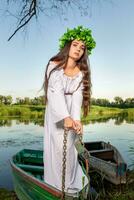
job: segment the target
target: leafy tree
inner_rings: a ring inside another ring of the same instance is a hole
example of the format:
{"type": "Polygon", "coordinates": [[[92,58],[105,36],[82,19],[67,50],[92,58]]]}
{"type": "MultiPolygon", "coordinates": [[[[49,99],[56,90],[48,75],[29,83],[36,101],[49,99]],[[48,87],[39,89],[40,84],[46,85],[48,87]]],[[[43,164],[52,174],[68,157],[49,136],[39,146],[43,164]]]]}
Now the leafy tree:
{"type": "Polygon", "coordinates": [[[21,99],[22,98],[18,97],[16,99],[16,104],[21,104],[21,99]]]}
{"type": "Polygon", "coordinates": [[[121,97],[117,96],[115,98],[114,96],[115,104],[119,105],[123,104],[123,99],[121,97]]]}
{"type": "Polygon", "coordinates": [[[134,107],[134,98],[129,98],[125,99],[125,102],[124,103],[126,107],[134,107]]]}
{"type": "Polygon", "coordinates": [[[4,103],[4,96],[2,95],[0,95],[0,105],[4,103]]]}
{"type": "Polygon", "coordinates": [[[7,105],[11,105],[12,103],[12,99],[13,101],[12,96],[9,95],[5,97],[5,99],[4,104],[7,105]]]}
{"type": "Polygon", "coordinates": [[[24,100],[24,104],[30,105],[28,104],[32,103],[30,102],[30,98],[29,97],[25,97],[24,100]]]}
{"type": "Polygon", "coordinates": [[[0,95],[0,105],[4,104],[7,105],[11,105],[12,104],[12,100],[13,100],[11,96],[10,95],[6,96],[0,95]]]}

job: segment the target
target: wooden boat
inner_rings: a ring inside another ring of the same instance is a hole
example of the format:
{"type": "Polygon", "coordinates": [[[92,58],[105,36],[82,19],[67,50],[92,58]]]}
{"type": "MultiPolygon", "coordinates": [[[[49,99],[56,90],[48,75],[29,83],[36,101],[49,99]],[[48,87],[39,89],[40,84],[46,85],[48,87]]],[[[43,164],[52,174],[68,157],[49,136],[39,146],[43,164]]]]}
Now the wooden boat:
{"type": "MultiPolygon", "coordinates": [[[[12,169],[13,175],[13,179],[14,183],[15,191],[19,199],[20,200],[57,200],[61,199],[62,193],[61,191],[44,182],[43,177],[44,172],[43,161],[43,151],[37,150],[24,149],[15,155],[14,155],[11,161],[10,161],[12,169]]],[[[71,200],[75,198],[76,200],[82,198],[80,198],[83,193],[83,192],[87,192],[87,185],[82,191],[75,193],[65,193],[65,198],[71,200]]]]}
{"type": "Polygon", "coordinates": [[[126,182],[126,176],[127,164],[126,164],[118,150],[108,142],[109,143],[107,143],[103,141],[97,141],[93,142],[86,142],[84,143],[85,148],[89,151],[90,155],[89,162],[89,166],[94,169],[102,175],[103,175],[105,179],[116,185],[123,184],[127,183],[126,182]]]}

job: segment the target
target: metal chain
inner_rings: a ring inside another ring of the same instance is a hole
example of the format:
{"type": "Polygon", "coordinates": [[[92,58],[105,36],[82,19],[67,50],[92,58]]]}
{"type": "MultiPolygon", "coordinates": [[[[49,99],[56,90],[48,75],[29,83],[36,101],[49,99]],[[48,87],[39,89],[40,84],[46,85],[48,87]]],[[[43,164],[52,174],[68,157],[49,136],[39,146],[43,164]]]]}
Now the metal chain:
{"type": "Polygon", "coordinates": [[[67,136],[69,128],[65,127],[64,126],[64,131],[63,146],[63,152],[62,167],[62,193],[61,200],[65,200],[65,190],[64,192],[65,188],[65,180],[66,166],[66,159],[67,151],[66,153],[67,147],[67,136]]]}
{"type": "MultiPolygon", "coordinates": [[[[69,129],[70,128],[64,127],[64,131],[63,146],[63,152],[62,167],[62,193],[61,200],[65,200],[65,182],[66,168],[66,162],[67,148],[67,136],[69,129]]],[[[84,146],[84,144],[82,140],[83,140],[82,134],[79,134],[79,139],[83,146],[84,146]]]]}

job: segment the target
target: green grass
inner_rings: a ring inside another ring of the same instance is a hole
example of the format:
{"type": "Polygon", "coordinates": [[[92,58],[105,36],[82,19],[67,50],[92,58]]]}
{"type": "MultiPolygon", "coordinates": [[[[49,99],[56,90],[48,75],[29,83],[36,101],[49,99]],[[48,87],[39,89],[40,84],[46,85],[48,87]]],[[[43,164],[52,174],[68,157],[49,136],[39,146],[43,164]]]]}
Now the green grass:
{"type": "Polygon", "coordinates": [[[16,105],[6,106],[2,105],[4,106],[0,106],[0,118],[5,117],[23,117],[28,118],[26,117],[31,118],[43,118],[45,109],[45,106],[40,105],[42,106],[27,105],[23,106],[24,105],[16,105]]]}
{"type": "MultiPolygon", "coordinates": [[[[17,117],[34,118],[34,119],[41,118],[43,119],[44,118],[45,106],[40,105],[36,106],[32,105],[14,105],[8,106],[2,105],[4,106],[0,106],[0,118],[7,117],[17,117]]],[[[81,120],[85,122],[89,123],[90,120],[104,120],[110,118],[114,118],[118,116],[119,114],[126,115],[129,121],[131,121],[131,119],[134,119],[134,108],[123,109],[117,108],[113,108],[96,106],[92,106],[90,111],[87,117],[83,117],[83,111],[82,109],[81,116],[81,120]]]]}
{"type": "Polygon", "coordinates": [[[101,176],[99,175],[95,172],[90,172],[90,177],[93,183],[94,188],[96,189],[99,194],[100,197],[99,200],[134,200],[134,171],[132,170],[127,172],[127,183],[125,185],[117,186],[114,185],[108,182],[109,181],[102,180],[101,176]]]}
{"type": "Polygon", "coordinates": [[[87,117],[82,117],[81,115],[81,120],[86,123],[88,124],[91,121],[105,121],[112,118],[114,119],[120,116],[121,117],[125,117],[125,118],[128,122],[132,121],[133,123],[134,115],[134,108],[124,109],[116,108],[104,107],[96,106],[92,106],[90,111],[87,117]]]}

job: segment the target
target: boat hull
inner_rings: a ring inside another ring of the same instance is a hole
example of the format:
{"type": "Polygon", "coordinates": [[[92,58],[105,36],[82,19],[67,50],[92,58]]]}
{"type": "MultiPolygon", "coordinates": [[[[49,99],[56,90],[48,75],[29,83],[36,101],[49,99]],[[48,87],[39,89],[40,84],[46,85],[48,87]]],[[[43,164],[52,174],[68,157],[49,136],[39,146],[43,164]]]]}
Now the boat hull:
{"type": "Polygon", "coordinates": [[[38,179],[36,179],[28,174],[21,170],[16,168],[16,166],[12,163],[11,163],[13,175],[14,188],[17,195],[19,199],[20,200],[44,200],[42,199],[49,200],[56,200],[60,199],[61,195],[61,193],[56,191],[45,184],[40,182],[38,179]]]}
{"type": "Polygon", "coordinates": [[[102,141],[98,142],[87,142],[85,143],[85,147],[89,152],[89,163],[90,167],[94,169],[99,173],[106,179],[115,185],[124,184],[126,183],[126,176],[127,166],[124,160],[118,150],[113,146],[109,143],[106,143],[102,141]]]}
{"type": "MultiPolygon", "coordinates": [[[[62,195],[62,191],[44,182],[43,173],[44,175],[43,155],[43,151],[28,149],[23,149],[23,150],[19,152],[13,157],[11,161],[10,160],[12,170],[14,186],[15,191],[19,199],[20,200],[60,200],[62,195]]],[[[86,186],[82,191],[74,193],[65,193],[65,196],[67,200],[71,200],[73,199],[77,200],[81,198],[83,194],[87,194],[88,190],[88,185],[86,185],[86,186]]]]}

